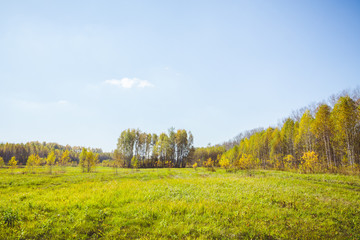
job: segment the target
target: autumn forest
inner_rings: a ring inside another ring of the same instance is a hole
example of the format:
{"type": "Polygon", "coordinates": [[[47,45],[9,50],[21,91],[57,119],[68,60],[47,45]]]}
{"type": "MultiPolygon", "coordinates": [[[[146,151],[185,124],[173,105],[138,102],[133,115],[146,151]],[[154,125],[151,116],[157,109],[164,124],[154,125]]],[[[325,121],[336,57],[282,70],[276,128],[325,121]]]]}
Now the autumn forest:
{"type": "Polygon", "coordinates": [[[231,171],[241,169],[274,169],[307,172],[353,172],[359,170],[360,143],[360,100],[358,90],[353,91],[334,95],[326,102],[317,103],[293,112],[292,116],[284,119],[277,127],[259,128],[241,133],[232,140],[218,145],[194,148],[193,144],[194,138],[191,132],[183,129],[176,130],[172,128],[160,134],[142,132],[138,129],[128,129],[123,131],[118,139],[117,147],[112,153],[105,153],[99,148],[91,148],[64,146],[54,143],[29,142],[25,144],[0,143],[0,165],[19,166],[26,166],[31,169],[45,165],[75,166],[79,165],[85,171],[90,171],[98,164],[105,166],[117,168],[128,168],[199,167],[203,166],[209,168],[221,167],[231,171]]]}

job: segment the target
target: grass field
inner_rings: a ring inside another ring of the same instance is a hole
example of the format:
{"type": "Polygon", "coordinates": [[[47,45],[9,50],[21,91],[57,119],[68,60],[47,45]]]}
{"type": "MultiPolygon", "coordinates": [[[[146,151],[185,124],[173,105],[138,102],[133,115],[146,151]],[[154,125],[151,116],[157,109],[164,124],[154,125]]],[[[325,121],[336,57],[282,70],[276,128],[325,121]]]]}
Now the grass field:
{"type": "Polygon", "coordinates": [[[352,176],[321,174],[312,175],[272,171],[261,171],[226,173],[223,169],[212,172],[202,169],[145,169],[137,170],[121,169],[116,175],[111,168],[97,168],[95,173],[81,173],[79,168],[68,167],[65,174],[20,174],[24,170],[18,169],[12,175],[8,169],[0,169],[0,239],[159,239],[163,238],[170,239],[308,239],[360,239],[360,176],[352,176]]]}

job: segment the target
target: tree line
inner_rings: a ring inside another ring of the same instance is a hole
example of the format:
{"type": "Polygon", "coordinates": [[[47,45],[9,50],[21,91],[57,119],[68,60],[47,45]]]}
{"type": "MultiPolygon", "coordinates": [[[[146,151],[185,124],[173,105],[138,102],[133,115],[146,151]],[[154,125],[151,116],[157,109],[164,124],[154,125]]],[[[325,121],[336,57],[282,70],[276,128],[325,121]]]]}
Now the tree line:
{"type": "Polygon", "coordinates": [[[191,160],[194,152],[193,141],[193,136],[191,132],[181,129],[175,130],[174,128],[170,128],[167,133],[164,132],[159,135],[152,133],[147,133],[137,129],[128,129],[123,131],[118,139],[117,147],[113,155],[114,161],[113,165],[116,167],[154,168],[152,167],[185,167],[191,160]]]}
{"type": "MultiPolygon", "coordinates": [[[[50,174],[52,174],[54,165],[61,167],[61,172],[65,173],[65,167],[69,165],[70,163],[72,166],[75,162],[71,163],[70,152],[66,149],[61,155],[57,160],[57,158],[54,150],[51,151],[46,157],[42,158],[37,154],[34,153],[30,155],[26,161],[25,168],[28,173],[35,173],[39,170],[41,166],[47,166],[50,174]]],[[[99,162],[99,158],[100,154],[99,153],[95,153],[90,149],[82,148],[81,152],[79,155],[79,164],[75,163],[77,165],[81,167],[83,172],[91,172],[99,162]]],[[[11,172],[19,166],[19,162],[16,158],[16,156],[12,156],[7,164],[11,172]]],[[[5,163],[4,159],[0,155],[0,167],[4,167],[5,163]]]]}
{"type": "MultiPolygon", "coordinates": [[[[65,146],[55,143],[48,143],[44,142],[42,143],[35,141],[36,142],[20,143],[0,143],[0,156],[3,160],[4,164],[8,164],[12,157],[16,157],[17,165],[26,165],[28,160],[30,156],[34,155],[39,158],[39,165],[46,165],[46,159],[49,155],[49,154],[53,153],[56,162],[60,163],[65,153],[68,157],[68,164],[79,164],[81,160],[81,153],[85,147],[65,145],[65,146]]],[[[111,158],[111,153],[104,153],[101,148],[86,148],[86,150],[98,154],[99,162],[111,158]]]]}
{"type": "Polygon", "coordinates": [[[103,163],[104,166],[135,168],[154,167],[184,167],[191,161],[195,150],[193,146],[193,136],[191,132],[183,129],[178,129],[170,128],[167,133],[164,132],[159,135],[152,133],[152,134],[143,132],[138,129],[128,129],[123,131],[118,139],[117,148],[111,153],[105,153],[99,148],[87,148],[75,146],[73,147],[68,145],[64,146],[54,143],[29,142],[24,144],[0,143],[0,167],[8,165],[11,170],[20,165],[25,166],[29,173],[33,173],[37,170],[39,166],[48,166],[50,174],[54,165],[62,167],[69,165],[80,166],[84,172],[89,172],[99,163],[103,163]]]}
{"type": "Polygon", "coordinates": [[[354,91],[353,96],[347,93],[332,97],[328,103],[320,103],[293,113],[293,116],[285,119],[279,127],[269,127],[265,129],[260,128],[244,134],[240,141],[227,151],[213,158],[208,162],[202,159],[197,161],[205,165],[212,162],[213,166],[221,166],[227,169],[249,169],[256,168],[273,169],[300,170],[304,172],[313,172],[330,171],[335,172],[341,170],[359,170],[360,160],[360,99],[358,91],[354,91]]]}
{"type": "Polygon", "coordinates": [[[142,132],[138,129],[127,129],[120,133],[117,143],[117,148],[111,153],[104,153],[100,148],[88,149],[81,147],[64,146],[54,143],[30,142],[23,144],[0,143],[0,167],[6,164],[11,168],[18,165],[26,165],[30,172],[38,166],[44,165],[49,166],[50,172],[53,165],[65,166],[70,165],[79,165],[84,172],[89,172],[98,163],[102,162],[104,166],[136,168],[170,167],[203,166],[211,168],[222,167],[228,170],[261,168],[266,169],[298,170],[306,172],[316,172],[327,171],[336,172],[342,170],[360,170],[360,90],[358,89],[351,94],[347,92],[332,96],[328,102],[322,102],[293,112],[292,116],[285,119],[276,127],[258,128],[239,134],[233,139],[218,145],[194,148],[193,143],[194,139],[192,133],[183,129],[176,130],[172,128],[160,134],[142,132]]]}

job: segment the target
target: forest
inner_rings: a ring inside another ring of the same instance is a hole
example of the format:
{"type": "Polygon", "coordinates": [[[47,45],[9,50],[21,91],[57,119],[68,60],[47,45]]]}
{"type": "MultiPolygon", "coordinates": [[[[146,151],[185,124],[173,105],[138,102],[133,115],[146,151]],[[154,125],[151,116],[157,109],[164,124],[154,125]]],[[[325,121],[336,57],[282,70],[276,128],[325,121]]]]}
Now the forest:
{"type": "Polygon", "coordinates": [[[119,136],[116,149],[110,153],[105,153],[99,148],[91,148],[64,146],[54,143],[29,142],[25,144],[0,143],[0,165],[13,165],[15,160],[18,165],[40,166],[45,165],[65,165],[80,166],[90,172],[96,164],[117,168],[162,168],[199,167],[203,166],[211,169],[222,167],[230,171],[242,169],[271,169],[307,172],[359,172],[360,140],[360,103],[359,90],[346,91],[330,97],[328,101],[314,104],[293,112],[292,116],[284,119],[277,127],[257,128],[240,134],[230,141],[212,146],[198,147],[193,146],[194,138],[191,132],[181,129],[169,128],[167,132],[159,134],[142,132],[138,129],[126,129],[119,136]],[[48,160],[49,156],[55,160],[48,160]]]}
{"type": "Polygon", "coordinates": [[[222,154],[217,156],[214,160],[214,164],[219,165],[225,168],[246,169],[260,168],[267,169],[292,170],[298,170],[302,172],[316,172],[359,171],[360,139],[360,100],[358,91],[353,91],[352,95],[346,92],[330,98],[329,104],[322,102],[300,110],[293,113],[292,117],[286,118],[280,126],[256,129],[245,137],[241,138],[240,142],[222,154]]]}
{"type": "MultiPolygon", "coordinates": [[[[18,165],[26,165],[28,160],[31,155],[35,155],[39,160],[39,165],[43,165],[46,164],[46,159],[52,151],[55,157],[55,162],[61,162],[61,157],[68,157],[67,165],[75,165],[79,163],[80,159],[80,155],[84,147],[74,146],[73,147],[69,145],[63,146],[59,144],[55,143],[47,143],[45,142],[41,143],[36,141],[34,142],[29,142],[24,144],[20,143],[0,143],[0,157],[5,164],[6,164],[10,161],[12,157],[15,157],[18,165]]],[[[102,161],[111,157],[111,153],[104,153],[101,148],[88,148],[88,150],[96,154],[99,154],[99,161],[102,161]]]]}
{"type": "Polygon", "coordinates": [[[111,153],[105,153],[99,148],[92,148],[64,146],[54,143],[47,143],[31,142],[24,144],[12,144],[10,143],[0,144],[0,166],[8,165],[11,167],[26,165],[29,169],[34,169],[37,167],[46,165],[50,167],[54,165],[67,166],[80,166],[84,172],[90,172],[96,165],[101,163],[103,166],[132,168],[175,167],[185,167],[187,163],[190,163],[195,149],[193,146],[193,137],[192,133],[182,129],[177,130],[170,128],[167,133],[161,133],[160,135],[142,132],[138,129],[128,129],[123,131],[118,140],[117,148],[111,153]]]}

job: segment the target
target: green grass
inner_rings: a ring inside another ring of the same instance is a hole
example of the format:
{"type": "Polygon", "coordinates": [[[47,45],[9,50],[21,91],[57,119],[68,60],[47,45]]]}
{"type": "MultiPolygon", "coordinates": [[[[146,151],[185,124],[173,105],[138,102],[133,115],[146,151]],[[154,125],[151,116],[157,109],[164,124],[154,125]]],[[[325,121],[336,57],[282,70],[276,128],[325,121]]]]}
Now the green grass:
{"type": "Polygon", "coordinates": [[[274,171],[260,171],[229,173],[219,169],[215,172],[210,172],[204,169],[142,169],[138,171],[122,168],[117,175],[111,168],[97,168],[96,173],[81,173],[80,169],[68,167],[65,174],[46,174],[44,170],[37,174],[20,174],[24,169],[19,169],[12,175],[8,169],[0,169],[0,239],[162,239],[291,239],[360,239],[360,176],[320,174],[313,175],[274,171]]]}

